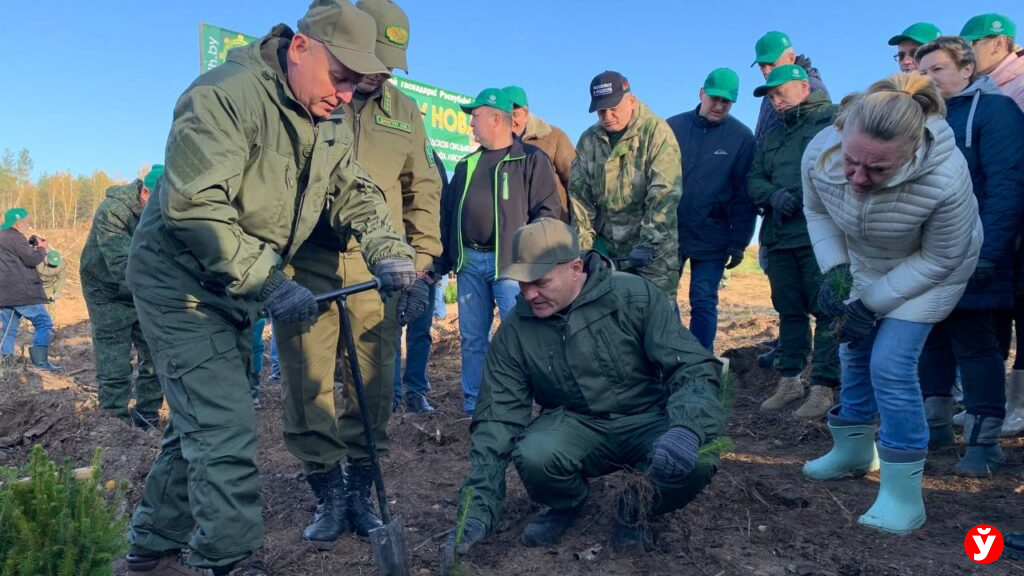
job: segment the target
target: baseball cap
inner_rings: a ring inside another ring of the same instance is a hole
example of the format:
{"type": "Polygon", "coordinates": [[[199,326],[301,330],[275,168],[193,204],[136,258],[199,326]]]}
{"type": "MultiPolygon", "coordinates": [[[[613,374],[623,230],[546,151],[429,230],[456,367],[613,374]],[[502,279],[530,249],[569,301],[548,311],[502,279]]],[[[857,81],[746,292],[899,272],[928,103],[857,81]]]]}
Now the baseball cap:
{"type": "Polygon", "coordinates": [[[377,73],[390,74],[389,69],[375,56],[376,32],[377,28],[373,17],[357,8],[346,0],[314,0],[303,17],[298,23],[299,32],[323,43],[330,53],[346,67],[359,74],[372,74],[377,73]]]}
{"type": "Polygon", "coordinates": [[[532,282],[538,280],[558,265],[572,261],[581,255],[576,234],[570,226],[559,220],[548,218],[541,218],[536,221],[521,227],[515,233],[512,240],[512,262],[502,270],[501,277],[524,282],[532,282]]]}
{"type": "Polygon", "coordinates": [[[526,92],[521,86],[511,85],[502,89],[508,96],[514,107],[518,107],[525,108],[529,106],[526,92]]]}
{"type": "Polygon", "coordinates": [[[471,114],[473,109],[483,106],[488,106],[502,111],[508,113],[512,113],[513,105],[511,100],[506,92],[497,88],[487,88],[481,91],[473,102],[461,105],[461,109],[467,114],[471,114]]]}
{"type": "Polygon", "coordinates": [[[0,225],[0,229],[9,229],[17,222],[28,217],[28,211],[23,208],[10,208],[4,214],[4,220],[2,225],[0,225]]]}
{"type": "Polygon", "coordinates": [[[376,21],[377,31],[375,54],[383,64],[389,68],[399,68],[408,74],[408,68],[406,52],[408,45],[410,34],[409,20],[405,12],[393,0],[358,0],[354,6],[370,15],[376,21]]]}
{"type": "Polygon", "coordinates": [[[614,71],[606,71],[597,75],[590,84],[591,103],[589,109],[591,113],[596,111],[615,107],[620,103],[624,95],[631,91],[629,81],[621,74],[614,71]]]}
{"type": "Polygon", "coordinates": [[[756,57],[754,62],[751,66],[758,64],[771,64],[777,61],[786,50],[792,48],[792,44],[789,37],[785,33],[777,31],[769,31],[758,40],[755,46],[756,57]]]}
{"type": "Polygon", "coordinates": [[[906,28],[901,34],[894,36],[888,41],[888,45],[895,46],[904,41],[912,41],[922,45],[932,41],[941,36],[941,31],[936,25],[926,22],[918,22],[906,28]]]}
{"type": "Polygon", "coordinates": [[[990,36],[1005,36],[1016,37],[1016,27],[1014,22],[1005,16],[995,13],[987,13],[972,17],[964,26],[960,33],[961,37],[968,41],[973,41],[990,36]]]}
{"type": "Polygon", "coordinates": [[[717,68],[708,75],[703,86],[704,93],[710,96],[715,96],[727,99],[732,102],[736,102],[738,96],[739,84],[739,78],[736,72],[728,68],[717,68]]]}
{"type": "Polygon", "coordinates": [[[762,97],[772,88],[786,83],[792,81],[807,81],[808,77],[807,73],[801,66],[794,64],[790,64],[774,68],[770,73],[765,84],[758,87],[754,90],[754,97],[762,97]]]}
{"type": "Polygon", "coordinates": [[[158,181],[164,172],[165,167],[161,164],[154,164],[146,175],[143,180],[143,185],[151,191],[154,191],[158,181]]]}
{"type": "Polygon", "coordinates": [[[56,267],[61,264],[61,256],[59,252],[55,250],[48,250],[46,257],[46,262],[48,266],[56,267]]]}

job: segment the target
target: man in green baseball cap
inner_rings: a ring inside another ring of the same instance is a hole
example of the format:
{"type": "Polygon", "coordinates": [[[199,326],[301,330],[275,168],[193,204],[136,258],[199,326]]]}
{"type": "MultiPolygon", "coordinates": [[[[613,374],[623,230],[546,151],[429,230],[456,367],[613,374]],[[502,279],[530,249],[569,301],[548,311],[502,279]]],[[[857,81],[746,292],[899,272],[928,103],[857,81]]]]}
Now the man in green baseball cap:
{"type": "Polygon", "coordinates": [[[988,75],[999,88],[1002,93],[1013,98],[1019,107],[1024,111],[1024,52],[1015,44],[1016,24],[1003,14],[987,13],[972,17],[962,28],[960,36],[972,43],[976,61],[976,74],[981,75],[988,75]]]}
{"type": "Polygon", "coordinates": [[[512,100],[506,92],[497,88],[486,88],[480,92],[472,102],[461,105],[460,108],[466,113],[472,115],[474,110],[481,107],[489,107],[507,114],[512,114],[513,106],[512,100]]]}
{"type": "Polygon", "coordinates": [[[26,209],[22,208],[12,208],[5,211],[2,225],[0,225],[0,229],[6,230],[12,228],[17,223],[28,218],[28,213],[26,209]]]}
{"type": "Polygon", "coordinates": [[[66,278],[66,265],[60,253],[55,250],[48,250],[45,261],[39,264],[36,268],[42,282],[44,292],[47,297],[47,302],[51,304],[62,294],[66,278]]]}
{"type": "Polygon", "coordinates": [[[926,22],[919,22],[909,26],[900,34],[896,35],[889,39],[888,45],[897,46],[898,52],[893,56],[897,62],[901,72],[912,72],[918,70],[914,54],[917,48],[941,36],[941,30],[933,24],[926,22]]]}
{"type": "MultiPolygon", "coordinates": [[[[780,66],[794,64],[804,68],[808,76],[808,81],[812,92],[823,91],[828,98],[828,92],[817,69],[812,67],[810,58],[803,54],[797,55],[788,34],[778,31],[770,31],[759,38],[755,45],[755,61],[751,66],[758,65],[763,76],[767,79],[772,70],[780,66]]],[[[779,113],[775,110],[768,99],[763,99],[754,132],[756,141],[760,141],[766,131],[777,124],[780,119],[779,113]]]]}
{"type": "Polygon", "coordinates": [[[732,69],[718,68],[709,73],[699,93],[700,102],[696,109],[666,119],[682,151],[683,196],[677,207],[680,273],[688,260],[690,264],[689,298],[691,306],[689,328],[705,348],[713,352],[717,328],[718,289],[725,270],[734,268],[742,262],[745,250],[753,234],[757,211],[747,192],[747,182],[754,151],[754,138],[750,129],[729,114],[739,92],[739,77],[732,69]]]}

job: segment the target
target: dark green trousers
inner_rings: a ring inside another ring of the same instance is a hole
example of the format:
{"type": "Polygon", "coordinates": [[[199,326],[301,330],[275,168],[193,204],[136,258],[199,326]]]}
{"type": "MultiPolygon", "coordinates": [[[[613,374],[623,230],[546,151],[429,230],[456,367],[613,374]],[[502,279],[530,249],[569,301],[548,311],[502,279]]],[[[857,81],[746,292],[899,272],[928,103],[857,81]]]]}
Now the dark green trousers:
{"type": "Polygon", "coordinates": [[[768,249],[767,260],[772,302],[779,315],[779,346],[774,368],[783,376],[790,377],[799,375],[806,367],[808,355],[812,354],[812,342],[810,322],[811,314],[815,317],[811,379],[811,384],[839,388],[840,372],[837,344],[832,336],[830,328],[831,320],[820,314],[817,308],[817,295],[823,278],[811,247],[788,249],[768,249]]]}
{"type": "Polygon", "coordinates": [[[251,319],[210,308],[173,308],[147,302],[142,298],[135,299],[139,319],[147,341],[152,342],[156,369],[170,408],[170,420],[162,438],[161,451],[147,477],[141,499],[132,518],[128,536],[133,551],[167,552],[188,546],[192,551],[188,561],[193,566],[208,568],[226,566],[244,558],[262,544],[263,532],[259,476],[254,460],[257,441],[256,419],[249,390],[247,368],[251,351],[251,319]]]}
{"type": "MultiPolygon", "coordinates": [[[[544,413],[529,425],[513,452],[512,461],[531,499],[559,510],[565,510],[581,505],[588,496],[588,480],[627,468],[643,471],[648,468],[652,443],[670,427],[665,413],[650,413],[610,418],[601,418],[583,415],[562,408],[544,413]]],[[[717,469],[717,457],[701,460],[694,472],[672,484],[653,483],[656,491],[652,512],[658,514],[680,509],[694,499],[710,482],[717,469]]]]}

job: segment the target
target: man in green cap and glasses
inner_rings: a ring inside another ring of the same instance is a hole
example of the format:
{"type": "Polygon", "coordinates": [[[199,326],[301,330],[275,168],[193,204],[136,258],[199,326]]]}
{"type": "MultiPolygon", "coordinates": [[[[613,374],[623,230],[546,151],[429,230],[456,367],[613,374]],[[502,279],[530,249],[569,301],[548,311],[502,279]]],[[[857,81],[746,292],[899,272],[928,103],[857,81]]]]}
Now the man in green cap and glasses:
{"type": "Polygon", "coordinates": [[[919,47],[941,36],[941,30],[933,24],[926,22],[918,22],[908,27],[901,33],[889,39],[888,45],[897,47],[898,52],[894,56],[901,72],[913,72],[917,70],[917,65],[914,55],[919,47]]]}
{"type": "Polygon", "coordinates": [[[104,412],[140,427],[156,427],[159,423],[159,411],[163,403],[163,395],[148,346],[142,333],[131,292],[126,285],[126,270],[132,238],[144,208],[164,171],[163,164],[154,164],[143,179],[108,188],[93,217],[92,226],[81,255],[80,274],[83,294],[91,322],[99,403],[104,412]],[[132,347],[137,355],[137,373],[133,387],[132,347]],[[134,407],[128,406],[133,395],[135,399],[134,407]]]}
{"type": "Polygon", "coordinates": [[[28,211],[22,208],[11,208],[4,213],[3,221],[0,225],[0,364],[13,365],[17,333],[21,318],[26,318],[33,324],[35,331],[29,352],[33,366],[45,370],[59,370],[59,366],[52,365],[49,361],[49,347],[53,325],[52,320],[46,309],[47,298],[36,267],[46,259],[48,248],[47,239],[33,235],[27,239],[23,233],[31,229],[28,211]]]}
{"type": "Polygon", "coordinates": [[[747,192],[748,176],[754,153],[754,138],[749,128],[729,114],[738,96],[740,78],[732,69],[718,67],[709,74],[699,92],[699,104],[696,109],[667,119],[682,153],[683,195],[677,209],[680,269],[690,261],[690,278],[689,297],[691,309],[689,329],[705,348],[713,352],[717,326],[718,289],[725,270],[737,267],[744,259],[744,251],[753,235],[757,211],[747,192]]]}
{"type": "Polygon", "coordinates": [[[978,75],[988,75],[996,84],[1002,93],[1013,98],[1019,107],[1024,111],[1024,50],[1015,44],[1016,24],[1006,16],[994,13],[986,13],[971,18],[962,28],[960,36],[971,43],[975,54],[978,75]]]}
{"type": "MultiPolygon", "coordinates": [[[[399,328],[432,307],[433,260],[441,254],[439,219],[441,184],[418,105],[388,81],[389,71],[365,75],[357,85],[351,102],[341,104],[332,114],[350,125],[355,133],[354,157],[382,191],[391,226],[405,237],[415,252],[415,282],[401,297],[383,301],[375,290],[349,296],[347,304],[367,401],[366,407],[378,452],[388,453],[387,425],[391,411],[395,355],[399,328]]],[[[336,408],[334,388],[337,362],[345,347],[340,331],[339,306],[333,301],[310,324],[273,320],[282,377],[285,446],[303,463],[306,479],[319,503],[310,525],[303,531],[303,539],[318,548],[330,548],[349,527],[361,537],[382,524],[370,501],[372,477],[359,407],[348,368],[341,368],[347,402],[336,408]]],[[[324,292],[373,279],[366,262],[365,247],[354,235],[338,236],[329,224],[340,206],[331,206],[292,260],[289,269],[297,283],[314,292],[324,292]]],[[[406,13],[391,0],[360,0],[355,6],[374,18],[376,54],[386,68],[408,70],[406,51],[411,33],[406,13]]],[[[410,406],[417,407],[426,402],[421,394],[407,397],[410,406]]]]}
{"type": "Polygon", "coordinates": [[[813,344],[813,364],[810,394],[793,415],[802,419],[820,419],[832,406],[840,383],[838,349],[830,330],[831,320],[817,307],[817,294],[823,280],[811,244],[803,211],[803,192],[800,166],[802,154],[812,138],[834,121],[837,110],[823,91],[812,93],[807,72],[800,65],[790,64],[772,69],[765,84],[753,91],[756,97],[765,96],[780,116],[780,123],[769,129],[757,145],[748,185],[750,197],[764,214],[758,243],[766,250],[767,269],[773,304],[779,315],[779,347],[774,359],[774,367],[781,377],[776,391],[761,404],[761,410],[767,412],[781,411],[792,403],[804,399],[805,388],[801,376],[812,348],[809,315],[816,317],[813,344]]]}
{"type": "Polygon", "coordinates": [[[376,27],[372,17],[347,2],[315,0],[299,22],[297,33],[283,23],[247,47],[230,51],[226,63],[200,76],[178,100],[166,149],[165,171],[133,235],[126,279],[171,412],[159,455],[149,474],[129,529],[128,571],[146,574],[199,574],[207,568],[215,575],[252,576],[270,574],[251,554],[263,541],[259,472],[254,461],[257,436],[255,413],[247,377],[254,321],[265,308],[276,322],[309,323],[321,311],[312,292],[286,275],[283,270],[320,221],[341,238],[356,236],[369,269],[389,294],[406,289],[416,278],[412,251],[390,224],[390,215],[380,190],[355,162],[353,134],[345,119],[331,114],[341,104],[351,100],[356,84],[367,74],[388,72],[375,55],[376,27]],[[191,548],[186,565],[179,560],[180,550],[191,548]]]}
{"type": "Polygon", "coordinates": [[[450,184],[442,197],[441,229],[444,251],[437,270],[441,275],[454,270],[458,276],[458,298],[462,369],[463,410],[471,416],[474,412],[495,309],[501,319],[512,309],[519,288],[516,282],[500,278],[499,271],[511,262],[510,240],[519,227],[542,217],[561,218],[561,211],[552,164],[544,152],[514,137],[512,126],[513,105],[507,93],[497,88],[486,88],[472,102],[462,106],[463,111],[471,115],[471,128],[480,148],[459,161],[450,184]]]}
{"type": "MultiPolygon", "coordinates": [[[[788,34],[778,31],[769,31],[755,42],[755,61],[751,66],[757,65],[765,78],[767,79],[772,70],[780,66],[794,64],[798,65],[804,69],[808,77],[807,81],[812,92],[823,92],[828,99],[828,92],[821,79],[821,75],[817,68],[812,67],[810,58],[803,54],[797,55],[788,34]]],[[[780,115],[768,99],[763,99],[754,132],[755,138],[759,143],[767,130],[779,123],[780,115]]]]}

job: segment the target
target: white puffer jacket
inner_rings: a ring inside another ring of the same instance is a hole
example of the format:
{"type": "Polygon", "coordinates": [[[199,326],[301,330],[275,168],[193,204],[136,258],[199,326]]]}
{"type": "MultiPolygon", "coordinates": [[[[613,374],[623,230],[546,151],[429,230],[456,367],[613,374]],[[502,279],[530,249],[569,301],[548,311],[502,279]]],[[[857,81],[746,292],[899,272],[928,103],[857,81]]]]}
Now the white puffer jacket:
{"type": "Polygon", "coordinates": [[[928,120],[924,136],[910,165],[881,190],[865,194],[855,193],[845,177],[840,133],[834,126],[824,129],[810,142],[802,158],[804,205],[810,239],[820,267],[824,273],[839,264],[850,263],[854,282],[851,299],[860,298],[869,309],[884,317],[924,323],[936,323],[947,317],[959,300],[976,265],[983,239],[982,227],[966,161],[956,146],[953,132],[943,118],[935,116],[928,120]]]}

